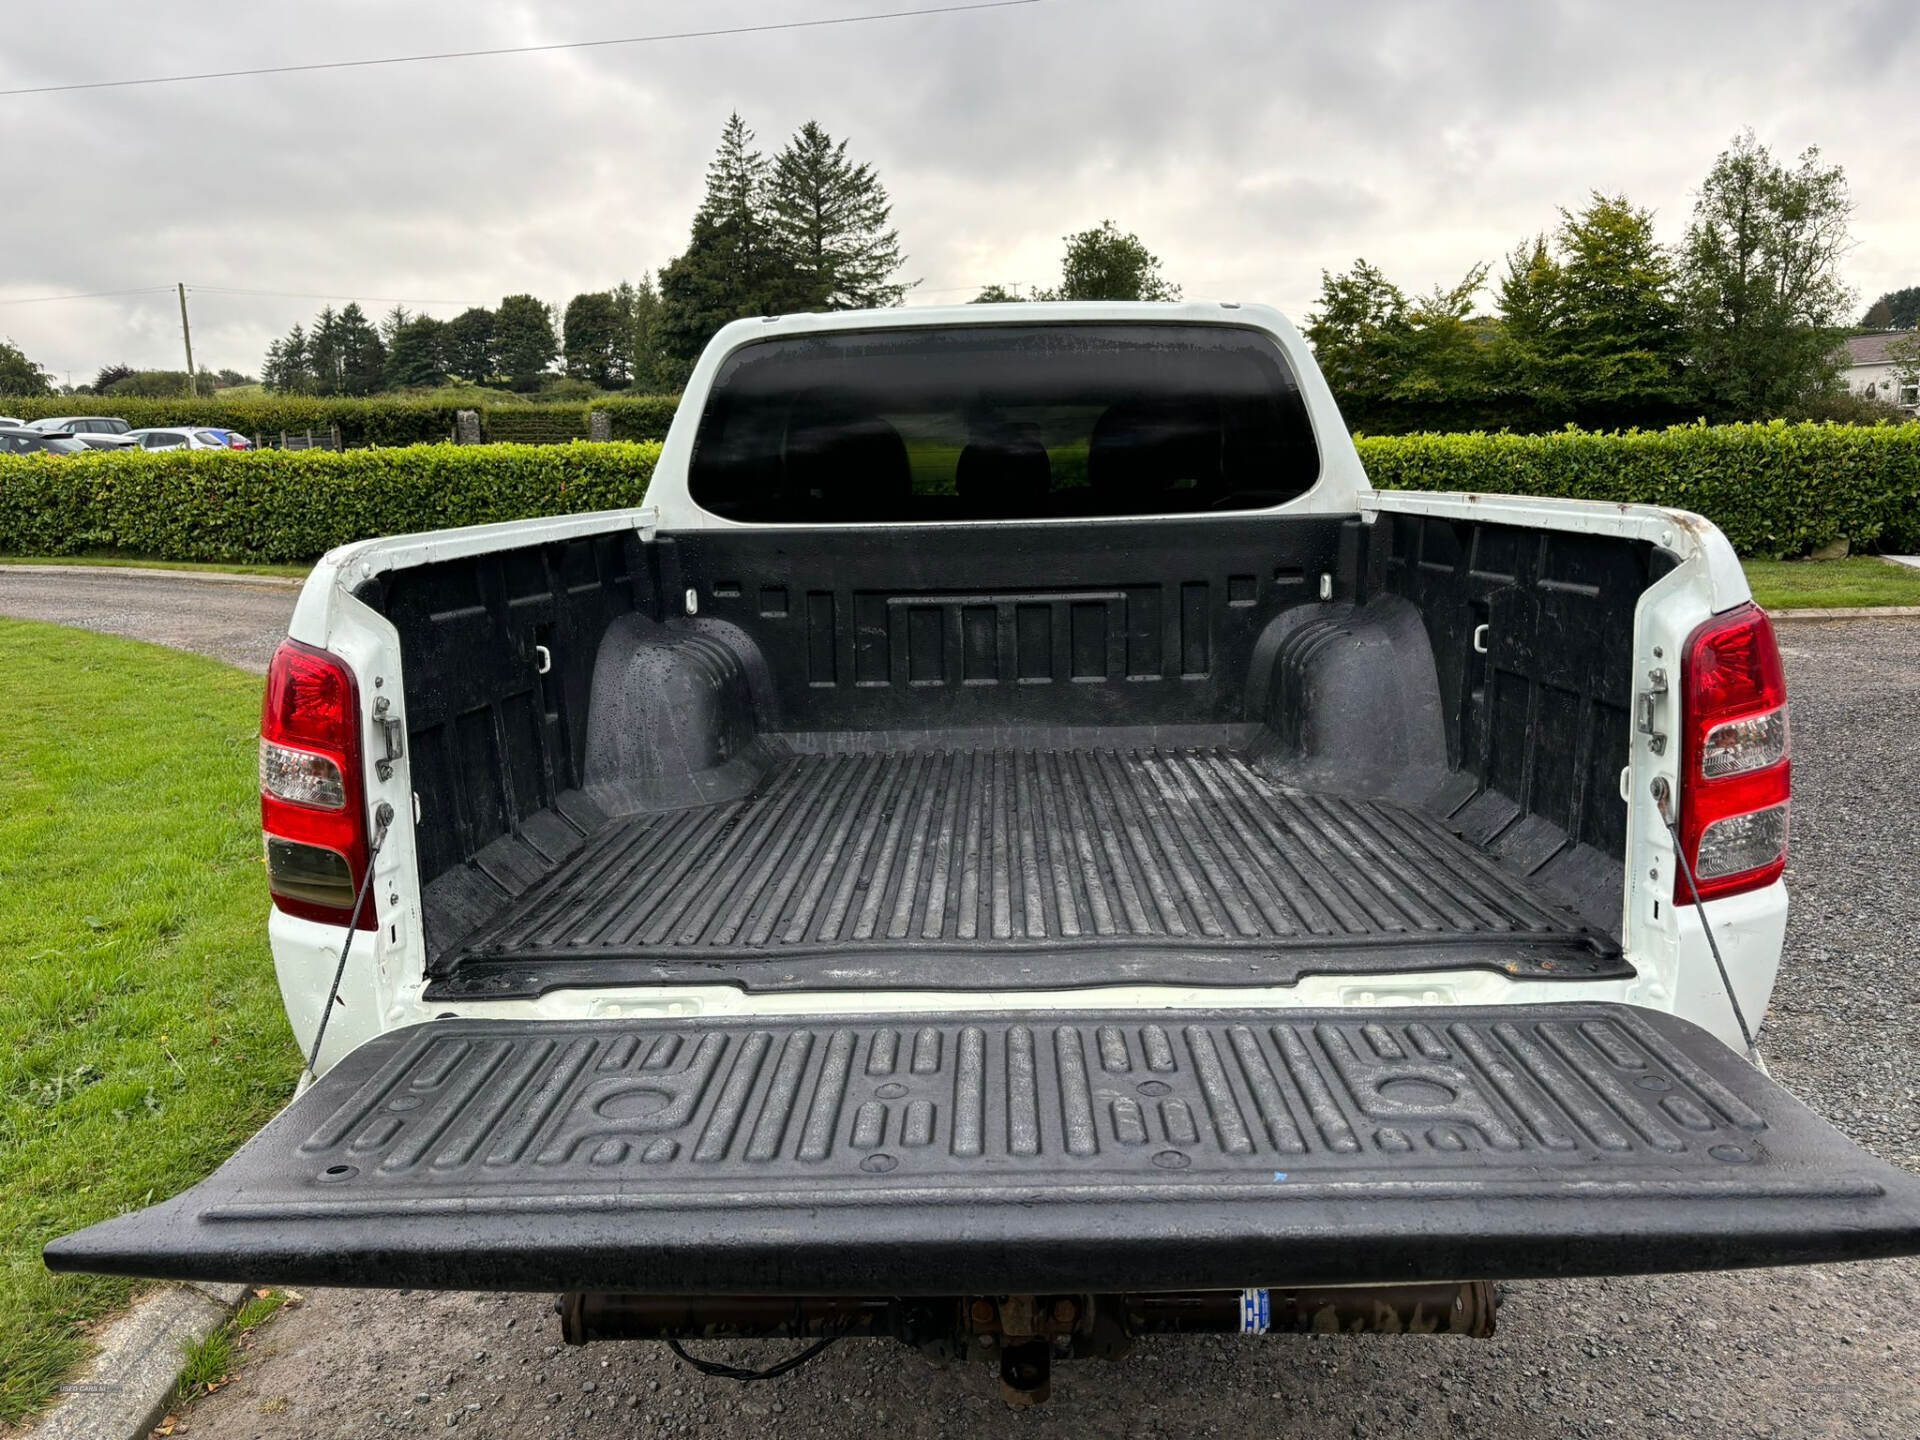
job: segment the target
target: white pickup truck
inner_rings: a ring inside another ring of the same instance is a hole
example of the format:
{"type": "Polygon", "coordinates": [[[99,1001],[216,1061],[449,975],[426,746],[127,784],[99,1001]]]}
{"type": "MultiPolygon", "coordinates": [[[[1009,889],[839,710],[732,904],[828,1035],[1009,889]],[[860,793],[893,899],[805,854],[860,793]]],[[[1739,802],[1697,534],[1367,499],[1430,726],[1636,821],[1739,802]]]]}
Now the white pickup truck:
{"type": "Polygon", "coordinates": [[[318,1081],[202,1186],[49,1245],[54,1268],[258,1282],[559,1291],[566,1338],[890,1335],[934,1354],[997,1359],[1009,1400],[1044,1397],[1053,1357],[1116,1354],[1156,1330],[1490,1329],[1490,1279],[1764,1265],[1920,1252],[1920,1181],[1868,1157],[1765,1077],[1752,1044],[1782,953],[1790,777],[1786,696],[1776,643],[1723,536],[1696,515],[1636,506],[1373,491],[1310,352],[1281,315],[1255,306],[1062,304],[792,316],[729,325],[697,366],[641,508],[367,541],[331,553],[309,579],[267,682],[261,764],[273,949],[289,1016],[318,1081]]]}

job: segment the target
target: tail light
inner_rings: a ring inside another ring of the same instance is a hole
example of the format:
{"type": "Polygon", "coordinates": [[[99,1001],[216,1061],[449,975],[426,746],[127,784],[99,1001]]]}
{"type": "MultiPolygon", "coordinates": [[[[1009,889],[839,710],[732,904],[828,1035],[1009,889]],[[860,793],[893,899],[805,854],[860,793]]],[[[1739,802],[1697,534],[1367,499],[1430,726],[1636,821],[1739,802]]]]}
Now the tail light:
{"type": "MultiPolygon", "coordinates": [[[[277,648],[268,671],[263,707],[259,769],[268,878],[275,905],[285,913],[338,925],[349,923],[355,898],[367,871],[369,844],[361,772],[357,686],[344,662],[327,652],[288,639],[277,648]]],[[[370,896],[359,922],[362,929],[377,928],[370,896]]]]}
{"type": "MultiPolygon", "coordinates": [[[[1787,703],[1783,668],[1770,621],[1760,608],[1749,603],[1709,620],[1690,635],[1682,662],[1683,732],[1680,785],[1680,841],[1702,900],[1749,891],[1773,883],[1785,870],[1791,789],[1787,703]]],[[[1683,877],[1676,876],[1675,899],[1683,904],[1693,900],[1683,877]]]]}

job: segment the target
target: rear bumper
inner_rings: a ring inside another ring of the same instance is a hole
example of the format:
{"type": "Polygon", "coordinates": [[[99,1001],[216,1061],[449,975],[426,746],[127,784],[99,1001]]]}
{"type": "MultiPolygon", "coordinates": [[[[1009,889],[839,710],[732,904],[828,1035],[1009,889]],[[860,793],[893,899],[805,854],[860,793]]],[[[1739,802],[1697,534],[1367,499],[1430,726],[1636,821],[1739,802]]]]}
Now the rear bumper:
{"type": "Polygon", "coordinates": [[[347,1057],[199,1188],[47,1246],[53,1269],[260,1282],[699,1294],[915,1295],[1397,1283],[1433,1279],[1626,1273],[1852,1259],[1920,1252],[1920,1180],[1871,1158],[1703,1031],[1670,1016],[1619,1005],[1573,1003],[1477,1009],[953,1015],[934,1019],[436,1022],[380,1037],[347,1057]]]}

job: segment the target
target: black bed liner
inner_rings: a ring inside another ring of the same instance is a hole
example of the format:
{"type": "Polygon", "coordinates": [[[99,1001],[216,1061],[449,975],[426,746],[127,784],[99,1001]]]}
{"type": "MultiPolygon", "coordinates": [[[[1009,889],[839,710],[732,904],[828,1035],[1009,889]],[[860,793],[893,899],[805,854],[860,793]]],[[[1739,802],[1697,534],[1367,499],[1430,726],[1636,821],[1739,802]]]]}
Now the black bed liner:
{"type": "Polygon", "coordinates": [[[145,1211],[110,1220],[46,1247],[52,1269],[263,1283],[708,1293],[923,1294],[1197,1288],[1647,1272],[1920,1253],[1920,1179],[1873,1159],[1696,1026],[1624,1005],[1569,1002],[1550,1006],[1245,1012],[1180,1010],[636,1021],[438,1021],[380,1037],[349,1055],[201,1186],[145,1211]]]}
{"type": "Polygon", "coordinates": [[[440,964],[434,997],[538,993],[553,986],[712,978],[716,964],[749,989],[812,987],[996,988],[1009,985],[1157,982],[1227,985],[1288,983],[1311,971],[1378,969],[1385,949],[1397,969],[1489,968],[1537,977],[1586,979],[1631,974],[1614,942],[1422,813],[1390,802],[1310,793],[1273,784],[1231,748],[1133,747],[925,749],[783,756],[749,794],[729,802],[612,820],[573,840],[575,849],[440,964]]]}

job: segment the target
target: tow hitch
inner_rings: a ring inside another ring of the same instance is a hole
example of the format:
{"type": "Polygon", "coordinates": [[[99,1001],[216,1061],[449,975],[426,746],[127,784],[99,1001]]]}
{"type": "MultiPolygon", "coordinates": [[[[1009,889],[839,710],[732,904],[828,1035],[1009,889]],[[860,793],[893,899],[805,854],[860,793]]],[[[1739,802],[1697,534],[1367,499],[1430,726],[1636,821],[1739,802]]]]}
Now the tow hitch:
{"type": "MultiPolygon", "coordinates": [[[[1496,1298],[1490,1281],[1406,1285],[1145,1293],[907,1298],[857,1297],[657,1296],[596,1292],[565,1293],[556,1302],[563,1340],[573,1345],[612,1340],[691,1340],[893,1338],[937,1362],[965,1359],[999,1364],[1003,1399],[1011,1406],[1033,1406],[1049,1399],[1054,1359],[1123,1357],[1139,1336],[1159,1334],[1279,1333],[1438,1334],[1482,1339],[1494,1334],[1496,1298]]],[[[718,1366],[714,1372],[749,1380],[787,1371],[783,1365],[759,1373],[718,1366]]]]}

